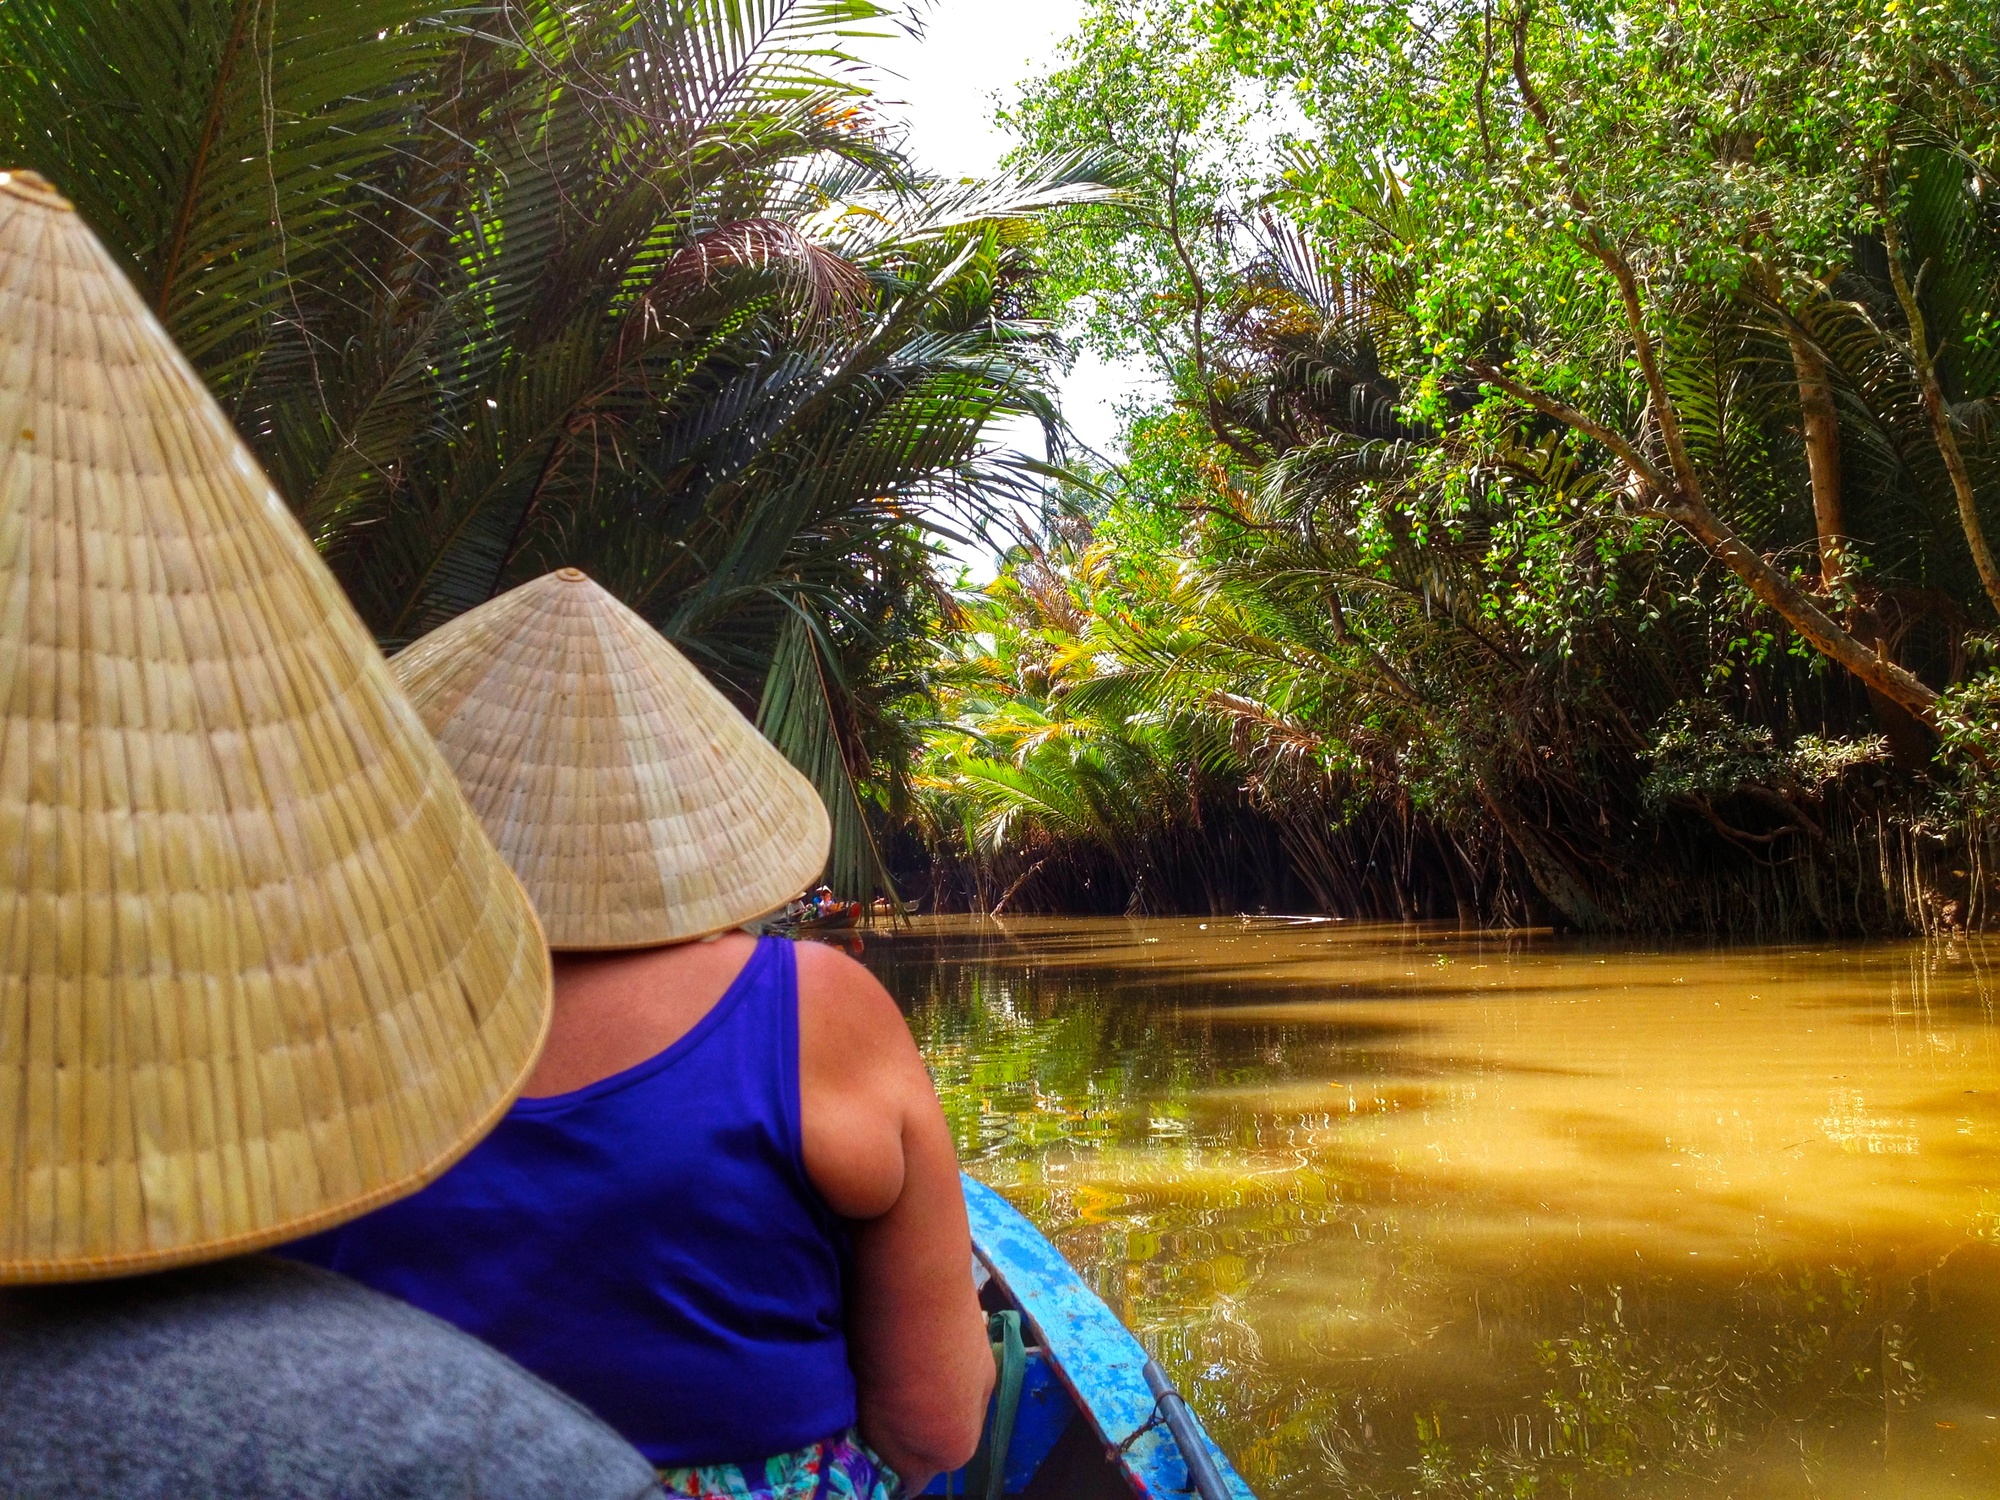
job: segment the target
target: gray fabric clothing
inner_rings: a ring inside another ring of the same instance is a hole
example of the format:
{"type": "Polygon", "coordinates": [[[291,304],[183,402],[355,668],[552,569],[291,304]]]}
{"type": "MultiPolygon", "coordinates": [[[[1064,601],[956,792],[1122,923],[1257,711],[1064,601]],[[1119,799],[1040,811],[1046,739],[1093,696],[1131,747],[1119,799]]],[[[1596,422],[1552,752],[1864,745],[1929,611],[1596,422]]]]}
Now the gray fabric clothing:
{"type": "Polygon", "coordinates": [[[548,1500],[633,1500],[659,1494],[653,1471],[636,1450],[577,1404],[470,1337],[423,1313],[316,1267],[256,1256],[154,1276],[78,1285],[0,1290],[0,1495],[7,1500],[548,1500]]]}

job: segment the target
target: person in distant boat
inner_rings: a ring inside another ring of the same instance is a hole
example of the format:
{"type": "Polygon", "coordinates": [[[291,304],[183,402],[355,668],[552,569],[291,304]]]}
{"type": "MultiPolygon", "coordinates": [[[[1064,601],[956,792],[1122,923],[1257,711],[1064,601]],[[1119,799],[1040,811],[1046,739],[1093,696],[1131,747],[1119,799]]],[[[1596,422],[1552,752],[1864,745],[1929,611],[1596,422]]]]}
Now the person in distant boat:
{"type": "Polygon", "coordinates": [[[583,575],[567,568],[505,594],[412,645],[392,664],[496,841],[531,893],[556,953],[556,1022],[526,1095],[468,1158],[425,1191],[296,1248],[296,1253],[401,1297],[478,1335],[598,1412],[659,1466],[672,1495],[884,1498],[967,1462],[978,1441],[995,1367],[970,1273],[970,1235],[952,1139],[920,1056],[894,1002],[859,965],[830,949],[737,930],[809,885],[828,855],[828,818],[812,786],[655,630],[583,575]]]}
{"type": "Polygon", "coordinates": [[[843,909],[841,903],[837,902],[829,885],[821,884],[789,903],[784,909],[785,920],[813,922],[819,921],[843,909]]]}
{"type": "Polygon", "coordinates": [[[533,913],[416,721],[358,617],[193,371],[70,204],[35,174],[0,171],[0,934],[0,1494],[25,1500],[267,1500],[634,1500],[659,1493],[653,1469],[599,1419],[461,1331],[340,1277],[251,1252],[360,1213],[419,1186],[456,1158],[507,1105],[535,1061],[550,1014],[550,972],[533,913]]]}

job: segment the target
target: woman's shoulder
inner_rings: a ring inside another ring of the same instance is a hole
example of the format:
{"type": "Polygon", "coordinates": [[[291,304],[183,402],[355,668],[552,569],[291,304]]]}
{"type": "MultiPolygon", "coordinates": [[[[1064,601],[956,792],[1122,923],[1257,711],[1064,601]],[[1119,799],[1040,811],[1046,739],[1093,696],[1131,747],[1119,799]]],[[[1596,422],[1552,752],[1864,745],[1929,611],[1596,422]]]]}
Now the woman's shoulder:
{"type": "Polygon", "coordinates": [[[886,1046],[914,1051],[914,1043],[899,1007],[877,979],[860,963],[836,948],[808,940],[795,943],[801,1023],[806,1030],[809,1047],[816,1038],[834,1047],[861,1045],[886,1046]]]}
{"type": "Polygon", "coordinates": [[[804,1144],[807,1171],[828,1205],[845,1218],[866,1220],[887,1212],[897,1201],[907,1179],[903,1143],[907,1123],[929,1098],[929,1080],[913,1038],[895,1002],[867,970],[843,953],[812,942],[797,945],[804,1144]]]}

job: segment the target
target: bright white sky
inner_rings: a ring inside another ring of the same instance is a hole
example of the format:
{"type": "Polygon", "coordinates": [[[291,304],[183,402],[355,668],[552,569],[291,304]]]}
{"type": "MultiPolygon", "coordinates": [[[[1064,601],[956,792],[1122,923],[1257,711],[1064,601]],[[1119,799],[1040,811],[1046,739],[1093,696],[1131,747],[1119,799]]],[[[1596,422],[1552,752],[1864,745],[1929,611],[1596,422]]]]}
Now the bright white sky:
{"type": "MultiPolygon", "coordinates": [[[[885,109],[909,119],[911,152],[921,164],[947,176],[980,177],[992,174],[1013,142],[994,122],[995,111],[1028,78],[1052,68],[1059,43],[1079,24],[1082,0],[940,0],[927,11],[923,40],[900,37],[867,45],[865,55],[888,74],[879,88],[885,109]]],[[[1063,409],[1082,441],[1102,452],[1114,452],[1119,427],[1115,404],[1142,377],[1137,369],[1111,366],[1086,354],[1063,384],[1063,409]]],[[[1023,434],[1023,445],[1041,457],[1040,434],[1023,434]]]]}

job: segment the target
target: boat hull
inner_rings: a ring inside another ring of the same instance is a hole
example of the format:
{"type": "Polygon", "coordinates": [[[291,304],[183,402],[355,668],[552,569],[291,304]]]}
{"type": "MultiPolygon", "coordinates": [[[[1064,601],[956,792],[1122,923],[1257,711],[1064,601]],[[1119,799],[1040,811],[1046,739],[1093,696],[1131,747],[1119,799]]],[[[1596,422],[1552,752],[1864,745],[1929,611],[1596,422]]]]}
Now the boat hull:
{"type": "MultiPolygon", "coordinates": [[[[1019,1415],[1008,1456],[1005,1493],[1036,1499],[1060,1496],[1068,1500],[1120,1500],[1133,1496],[1159,1500],[1181,1500],[1195,1491],[1179,1445],[1164,1424],[1154,1422],[1158,1402],[1145,1377],[1149,1358],[1142,1346],[1037,1228],[998,1194],[967,1176],[964,1187],[976,1255],[990,1279],[981,1296],[990,1310],[1019,1309],[1030,1347],[1019,1415]]],[[[1205,1446],[1227,1500],[1256,1500],[1211,1438],[1195,1424],[1194,1437],[1205,1446]]],[[[964,1474],[936,1482],[927,1493],[966,1495],[964,1474]]]]}
{"type": "Polygon", "coordinates": [[[808,935],[816,933],[852,930],[862,913],[858,903],[850,903],[830,910],[820,916],[788,919],[776,925],[786,932],[795,935],[808,935]]]}

